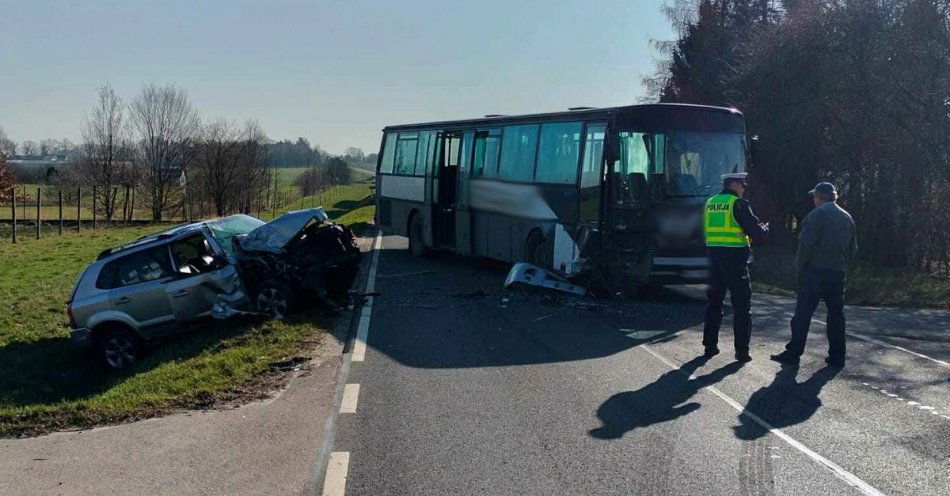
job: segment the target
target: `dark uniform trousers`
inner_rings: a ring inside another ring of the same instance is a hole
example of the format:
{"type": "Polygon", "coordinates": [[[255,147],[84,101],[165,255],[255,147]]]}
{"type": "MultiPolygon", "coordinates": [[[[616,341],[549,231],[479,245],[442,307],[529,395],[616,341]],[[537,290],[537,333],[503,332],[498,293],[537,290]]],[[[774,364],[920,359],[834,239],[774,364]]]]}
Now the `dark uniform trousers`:
{"type": "Polygon", "coordinates": [[[827,308],[827,336],[829,344],[829,357],[836,359],[845,359],[845,318],[844,307],[845,273],[833,270],[813,268],[804,269],[800,277],[795,314],[791,321],[792,340],[785,346],[789,353],[799,356],[803,354],[811,321],[820,300],[824,300],[827,308]]]}
{"type": "Polygon", "coordinates": [[[749,269],[750,250],[735,248],[709,248],[710,270],[707,294],[707,305],[703,337],[703,345],[707,348],[717,348],[719,332],[723,314],[723,304],[727,290],[730,293],[734,316],[733,328],[734,332],[734,345],[736,353],[748,353],[751,333],[751,287],[749,269]]]}

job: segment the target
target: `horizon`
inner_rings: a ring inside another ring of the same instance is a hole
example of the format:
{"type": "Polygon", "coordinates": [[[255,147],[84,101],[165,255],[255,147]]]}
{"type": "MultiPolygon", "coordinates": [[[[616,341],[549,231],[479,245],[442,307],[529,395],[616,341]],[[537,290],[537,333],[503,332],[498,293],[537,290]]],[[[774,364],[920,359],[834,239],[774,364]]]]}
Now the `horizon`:
{"type": "Polygon", "coordinates": [[[512,5],[497,1],[459,7],[452,13],[436,11],[437,2],[426,0],[404,5],[368,2],[325,2],[316,7],[297,1],[286,1],[263,10],[249,2],[196,5],[180,2],[131,5],[103,0],[76,6],[45,2],[5,6],[6,15],[0,25],[7,38],[0,53],[7,66],[21,69],[0,74],[0,125],[14,142],[67,139],[80,144],[80,122],[95,102],[97,87],[109,83],[127,104],[148,83],[182,86],[203,119],[258,120],[271,140],[302,138],[336,156],[352,145],[368,154],[377,152],[383,126],[480,117],[486,114],[524,114],[564,110],[576,106],[606,107],[637,103],[645,95],[641,79],[653,71],[658,53],[650,43],[675,37],[670,22],[661,14],[662,0],[627,2],[613,0],[594,6],[575,1],[554,5],[536,0],[512,5]],[[108,19],[113,29],[91,32],[85,26],[108,19]],[[616,21],[609,26],[599,22],[606,17],[616,21]],[[259,28],[248,37],[246,25],[259,28]]]}

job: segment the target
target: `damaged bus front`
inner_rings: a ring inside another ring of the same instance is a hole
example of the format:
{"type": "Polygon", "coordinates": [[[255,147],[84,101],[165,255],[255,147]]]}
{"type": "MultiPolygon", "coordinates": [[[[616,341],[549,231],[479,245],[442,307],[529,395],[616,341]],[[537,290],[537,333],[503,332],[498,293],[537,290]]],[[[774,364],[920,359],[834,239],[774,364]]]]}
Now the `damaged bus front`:
{"type": "Polygon", "coordinates": [[[742,115],[736,110],[684,105],[647,105],[617,114],[608,131],[603,186],[605,192],[601,220],[596,227],[597,243],[583,250],[585,266],[595,284],[614,293],[631,293],[648,285],[704,282],[708,274],[702,224],[703,204],[722,189],[722,174],[746,171],[748,153],[742,115]]]}
{"type": "Polygon", "coordinates": [[[377,173],[377,222],[386,231],[409,237],[409,247],[416,255],[434,249],[534,265],[576,279],[614,295],[632,294],[649,284],[686,283],[705,280],[708,268],[702,234],[701,218],[703,201],[720,190],[722,174],[745,171],[747,154],[743,116],[734,109],[692,105],[656,104],[606,108],[573,108],[567,112],[391,126],[385,129],[377,173]]]}

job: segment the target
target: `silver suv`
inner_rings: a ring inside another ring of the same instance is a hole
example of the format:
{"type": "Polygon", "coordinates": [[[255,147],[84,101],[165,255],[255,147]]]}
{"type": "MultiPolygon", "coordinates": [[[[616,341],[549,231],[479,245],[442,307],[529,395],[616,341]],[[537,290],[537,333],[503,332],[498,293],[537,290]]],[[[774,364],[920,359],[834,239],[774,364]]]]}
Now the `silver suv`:
{"type": "Polygon", "coordinates": [[[327,286],[346,293],[355,277],[359,256],[354,237],[348,229],[329,222],[321,208],[288,213],[268,224],[247,215],[238,215],[183,225],[104,251],[82,273],[67,305],[73,343],[81,347],[92,347],[109,368],[123,369],[139,358],[147,341],[198,326],[210,317],[224,318],[247,313],[261,313],[280,318],[292,307],[294,296],[309,288],[307,282],[318,280],[323,284],[316,295],[327,300],[327,286]]]}

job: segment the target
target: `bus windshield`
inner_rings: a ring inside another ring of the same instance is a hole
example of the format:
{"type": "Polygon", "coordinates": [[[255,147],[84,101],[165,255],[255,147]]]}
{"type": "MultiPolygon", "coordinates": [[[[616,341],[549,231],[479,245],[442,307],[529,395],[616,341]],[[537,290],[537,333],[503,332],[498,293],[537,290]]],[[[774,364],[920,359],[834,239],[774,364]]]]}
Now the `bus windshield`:
{"type": "Polygon", "coordinates": [[[667,131],[666,139],[667,194],[673,196],[708,196],[720,190],[722,186],[721,175],[729,173],[745,171],[745,137],[741,134],[701,132],[667,131]]]}
{"type": "Polygon", "coordinates": [[[663,191],[666,196],[709,196],[721,190],[721,176],[728,173],[745,171],[745,139],[742,134],[711,132],[670,131],[655,133],[620,131],[617,136],[620,147],[620,155],[613,165],[610,180],[612,205],[622,208],[642,208],[649,205],[654,194],[663,191]]]}

